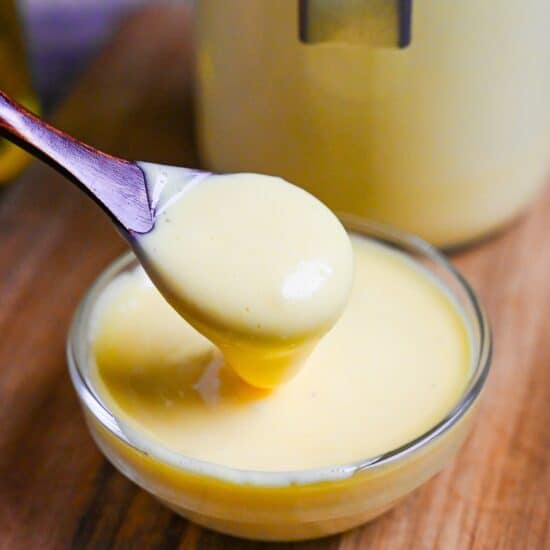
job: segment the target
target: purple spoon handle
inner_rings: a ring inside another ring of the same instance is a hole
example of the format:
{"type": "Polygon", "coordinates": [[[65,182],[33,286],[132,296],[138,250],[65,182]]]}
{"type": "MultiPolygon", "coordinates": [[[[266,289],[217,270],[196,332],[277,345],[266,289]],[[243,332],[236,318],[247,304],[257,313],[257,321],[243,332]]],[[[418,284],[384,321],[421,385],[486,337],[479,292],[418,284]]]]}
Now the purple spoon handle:
{"type": "Polygon", "coordinates": [[[128,235],[145,233],[151,230],[154,224],[154,216],[150,206],[145,177],[141,169],[135,163],[109,155],[81,142],[69,135],[51,126],[0,91],[0,135],[22,147],[34,156],[38,157],[75,183],[98,203],[128,235]]]}

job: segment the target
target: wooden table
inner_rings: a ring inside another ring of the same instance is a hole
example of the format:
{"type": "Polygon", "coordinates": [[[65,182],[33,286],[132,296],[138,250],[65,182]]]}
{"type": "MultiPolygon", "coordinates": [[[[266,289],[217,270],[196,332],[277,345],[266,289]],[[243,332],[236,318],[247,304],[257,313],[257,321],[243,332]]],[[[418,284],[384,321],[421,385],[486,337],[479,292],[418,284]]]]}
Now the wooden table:
{"type": "MultiPolygon", "coordinates": [[[[106,263],[125,247],[99,209],[44,165],[35,164],[13,185],[0,192],[0,548],[9,550],[64,548],[259,548],[265,545],[233,539],[199,528],[172,514],[127,480],[103,459],[88,434],[67,373],[64,351],[65,337],[70,318],[83,292],[106,263]]],[[[439,475],[386,515],[362,528],[331,538],[288,546],[292,548],[462,549],[549,549],[550,303],[550,193],[548,188],[525,216],[505,232],[454,257],[485,303],[493,324],[495,344],[494,365],[479,413],[476,429],[454,462],[439,475]]],[[[54,120],[57,125],[96,146],[126,157],[197,166],[193,143],[189,95],[189,45],[186,38],[186,17],[182,8],[150,8],[130,21],[79,84],[54,120]]]]}

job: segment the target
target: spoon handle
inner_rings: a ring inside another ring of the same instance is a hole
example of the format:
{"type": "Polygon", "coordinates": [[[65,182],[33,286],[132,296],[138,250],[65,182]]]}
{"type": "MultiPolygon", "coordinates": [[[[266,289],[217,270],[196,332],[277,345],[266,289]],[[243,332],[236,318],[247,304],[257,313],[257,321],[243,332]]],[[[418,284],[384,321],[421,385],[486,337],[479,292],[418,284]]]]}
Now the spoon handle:
{"type": "Polygon", "coordinates": [[[81,142],[58,129],[48,124],[0,91],[0,135],[22,147],[34,156],[38,157],[75,183],[90,196],[125,230],[130,233],[146,233],[153,227],[153,215],[151,211],[144,173],[135,163],[109,155],[81,142]]]}

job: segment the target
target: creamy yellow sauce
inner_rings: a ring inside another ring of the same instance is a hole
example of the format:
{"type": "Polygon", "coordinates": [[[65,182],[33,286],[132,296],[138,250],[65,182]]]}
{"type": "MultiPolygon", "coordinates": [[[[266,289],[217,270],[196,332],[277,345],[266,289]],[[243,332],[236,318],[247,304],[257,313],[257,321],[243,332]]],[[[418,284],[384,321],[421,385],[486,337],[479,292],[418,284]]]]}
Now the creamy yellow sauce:
{"type": "Polygon", "coordinates": [[[353,258],[348,235],[336,216],[317,199],[303,190],[279,178],[254,174],[210,175],[177,168],[146,164],[141,165],[152,185],[151,191],[157,214],[154,230],[137,241],[140,259],[157,286],[172,305],[186,320],[221,349],[226,360],[241,377],[254,386],[268,388],[276,385],[293,375],[319,340],[334,324],[343,312],[351,290],[353,270],[353,258]]]}
{"type": "Polygon", "coordinates": [[[218,349],[181,318],[162,297],[141,269],[118,276],[103,292],[94,310],[91,337],[94,356],[92,378],[102,400],[138,440],[198,459],[241,469],[276,471],[321,467],[367,458],[403,445],[435,425],[457,403],[470,375],[471,355],[470,338],[462,315],[452,299],[426,271],[403,254],[359,236],[352,236],[354,259],[354,282],[348,306],[332,330],[319,342],[298,374],[288,383],[268,392],[249,387],[228,367],[218,349]]]}

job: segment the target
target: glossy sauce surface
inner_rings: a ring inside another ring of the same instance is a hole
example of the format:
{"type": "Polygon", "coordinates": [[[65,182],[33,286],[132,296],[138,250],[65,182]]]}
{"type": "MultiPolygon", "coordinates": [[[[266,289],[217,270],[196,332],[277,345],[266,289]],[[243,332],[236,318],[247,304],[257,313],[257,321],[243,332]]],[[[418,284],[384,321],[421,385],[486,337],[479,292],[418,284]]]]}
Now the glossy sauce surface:
{"type": "Polygon", "coordinates": [[[471,355],[470,338],[461,313],[450,297],[424,269],[403,254],[359,236],[351,236],[355,260],[353,289],[348,305],[334,328],[321,340],[294,379],[270,392],[255,389],[244,383],[225,363],[218,349],[195,331],[166,303],[141,269],[118,276],[104,291],[96,307],[91,337],[96,367],[92,374],[99,394],[120,421],[132,431],[132,436],[184,455],[240,469],[275,471],[321,467],[363,459],[394,449],[427,431],[443,418],[457,402],[470,376],[471,355]]]}

